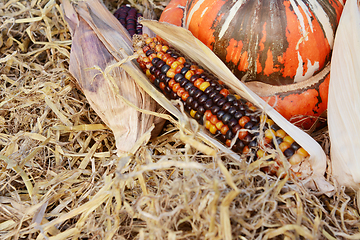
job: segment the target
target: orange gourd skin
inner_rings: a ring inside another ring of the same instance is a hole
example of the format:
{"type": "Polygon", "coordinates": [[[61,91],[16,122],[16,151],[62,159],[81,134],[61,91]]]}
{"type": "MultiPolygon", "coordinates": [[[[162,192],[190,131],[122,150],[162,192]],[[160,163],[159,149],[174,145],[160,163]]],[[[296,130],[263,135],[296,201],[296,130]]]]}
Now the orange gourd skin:
{"type": "MultiPolygon", "coordinates": [[[[310,0],[312,6],[306,5],[308,1],[273,0],[263,1],[248,0],[244,1],[220,0],[173,0],[164,11],[160,20],[187,28],[219,57],[240,80],[247,73],[246,82],[258,81],[271,85],[281,86],[304,81],[320,72],[330,62],[333,38],[343,7],[339,0],[310,0]],[[169,8],[187,15],[171,16],[169,8]]],[[[270,105],[277,97],[277,103],[275,107],[283,116],[289,120],[293,119],[299,127],[309,128],[316,119],[311,117],[299,122],[294,117],[298,115],[307,116],[318,116],[327,109],[328,78],[319,80],[319,84],[305,89],[301,89],[291,92],[278,93],[271,98],[270,105]]],[[[267,96],[262,98],[268,100],[267,96]]]]}
{"type": "MultiPolygon", "coordinates": [[[[309,129],[313,125],[316,120],[327,108],[330,74],[328,73],[324,78],[320,79],[318,83],[312,86],[305,89],[300,89],[289,92],[279,93],[271,97],[261,97],[266,101],[272,106],[287,119],[294,124],[299,127],[303,129],[309,129]]],[[[321,120],[320,123],[324,123],[321,120]]]]}

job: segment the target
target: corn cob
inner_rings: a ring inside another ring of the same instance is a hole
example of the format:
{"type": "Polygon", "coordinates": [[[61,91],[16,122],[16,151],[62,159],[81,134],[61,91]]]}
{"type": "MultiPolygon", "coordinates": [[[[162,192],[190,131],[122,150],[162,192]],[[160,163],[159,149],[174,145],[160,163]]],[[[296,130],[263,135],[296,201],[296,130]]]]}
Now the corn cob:
{"type": "Polygon", "coordinates": [[[135,34],[142,34],[142,25],[137,22],[137,18],[142,17],[142,13],[138,13],[136,9],[126,5],[122,5],[114,14],[114,15],[127,30],[129,33],[131,37],[135,34]]]}
{"type": "MultiPolygon", "coordinates": [[[[294,169],[306,159],[309,155],[306,151],[259,109],[250,102],[233,93],[219,80],[196,64],[188,60],[178,51],[170,46],[160,38],[151,38],[144,34],[144,46],[138,51],[139,55],[137,61],[142,70],[153,84],[169,99],[180,100],[182,103],[186,112],[200,124],[204,125],[206,129],[220,141],[237,153],[252,156],[255,160],[265,156],[269,153],[269,149],[274,149],[276,144],[294,169]],[[260,130],[265,131],[260,139],[260,130]]],[[[278,163],[272,169],[268,169],[272,173],[280,173],[277,171],[282,164],[279,158],[270,158],[278,163]]],[[[301,173],[296,173],[297,177],[301,177],[301,173]]]]}

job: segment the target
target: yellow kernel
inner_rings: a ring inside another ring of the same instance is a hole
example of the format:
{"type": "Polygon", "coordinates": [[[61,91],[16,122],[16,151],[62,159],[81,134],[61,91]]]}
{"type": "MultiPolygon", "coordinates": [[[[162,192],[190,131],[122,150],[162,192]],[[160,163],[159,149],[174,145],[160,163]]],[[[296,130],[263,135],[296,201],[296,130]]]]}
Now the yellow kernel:
{"type": "Polygon", "coordinates": [[[180,64],[180,62],[178,61],[174,61],[171,65],[172,70],[173,69],[176,69],[180,64]]]}
{"type": "Polygon", "coordinates": [[[286,135],[285,131],[281,129],[280,129],[276,131],[275,136],[282,138],[284,138],[286,135]]]}
{"type": "Polygon", "coordinates": [[[211,125],[211,123],[208,119],[207,121],[206,119],[205,124],[206,129],[209,129],[211,125]]]}
{"type": "Polygon", "coordinates": [[[274,121],[273,120],[268,118],[267,120],[266,118],[266,123],[270,125],[269,126],[273,125],[274,123],[274,121]]]}
{"type": "Polygon", "coordinates": [[[283,167],[279,167],[276,172],[277,177],[280,177],[282,179],[287,176],[287,173],[283,167]]]}
{"type": "Polygon", "coordinates": [[[260,119],[261,123],[265,122],[267,119],[267,115],[266,114],[262,114],[260,117],[260,119]]]}
{"type": "Polygon", "coordinates": [[[257,157],[260,158],[264,156],[265,154],[265,152],[261,149],[259,149],[256,154],[257,154],[257,157]]]}
{"type": "Polygon", "coordinates": [[[267,129],[265,132],[265,137],[271,139],[273,139],[274,134],[275,136],[275,131],[272,129],[267,129]]]}
{"type": "Polygon", "coordinates": [[[200,90],[205,91],[208,86],[209,88],[210,84],[209,82],[204,82],[202,83],[201,84],[199,88],[200,90]]]}
{"type": "Polygon", "coordinates": [[[299,154],[295,153],[297,154],[294,154],[294,155],[290,157],[290,159],[288,160],[291,165],[296,165],[300,163],[304,158],[304,157],[299,154]]]}
{"type": "Polygon", "coordinates": [[[161,51],[165,53],[169,48],[168,46],[164,45],[163,44],[161,51]]]}
{"type": "Polygon", "coordinates": [[[196,113],[196,111],[192,109],[190,112],[191,117],[193,117],[193,119],[196,113]]]}
{"type": "Polygon", "coordinates": [[[215,125],[218,130],[220,130],[223,126],[224,125],[222,121],[220,121],[215,124],[217,125],[215,125]]]}
{"type": "Polygon", "coordinates": [[[145,41],[145,42],[147,45],[151,43],[152,41],[153,43],[153,39],[151,38],[147,38],[145,41]]]}
{"type": "Polygon", "coordinates": [[[146,76],[149,77],[151,76],[150,70],[148,68],[146,71],[146,76]]]}
{"type": "Polygon", "coordinates": [[[294,139],[288,135],[284,137],[283,140],[284,141],[290,143],[288,144],[292,144],[294,141],[294,139]]]}
{"type": "Polygon", "coordinates": [[[216,126],[212,124],[209,129],[209,130],[212,134],[216,134],[217,130],[216,126]]]}
{"type": "Polygon", "coordinates": [[[175,74],[175,70],[173,69],[169,69],[166,74],[166,76],[170,78],[174,78],[175,74]]]}
{"type": "Polygon", "coordinates": [[[299,148],[296,152],[298,154],[304,157],[305,157],[309,156],[308,152],[303,148],[299,148]]]}
{"type": "Polygon", "coordinates": [[[282,141],[279,145],[280,150],[283,152],[291,146],[288,142],[283,141],[283,143],[282,141]]]}
{"type": "Polygon", "coordinates": [[[152,49],[154,49],[156,45],[156,43],[152,42],[150,44],[149,42],[149,47],[152,49]]]}
{"type": "Polygon", "coordinates": [[[190,70],[186,72],[185,77],[187,80],[191,80],[190,79],[194,74],[195,73],[191,70],[190,70]]]}
{"type": "Polygon", "coordinates": [[[238,101],[240,99],[242,98],[238,95],[234,94],[234,95],[238,101]]]}
{"type": "Polygon", "coordinates": [[[161,44],[157,44],[155,47],[155,51],[157,52],[161,52],[162,46],[161,44]]]}

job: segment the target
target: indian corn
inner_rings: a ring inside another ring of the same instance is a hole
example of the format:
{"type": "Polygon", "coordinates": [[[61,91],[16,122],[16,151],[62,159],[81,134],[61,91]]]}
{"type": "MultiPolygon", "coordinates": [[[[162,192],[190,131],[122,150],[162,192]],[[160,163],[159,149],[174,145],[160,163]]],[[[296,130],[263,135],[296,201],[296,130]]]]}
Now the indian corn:
{"type": "MultiPolygon", "coordinates": [[[[140,55],[137,60],[142,70],[153,84],[164,93],[167,98],[181,101],[186,112],[200,124],[204,125],[206,129],[220,141],[225,144],[237,153],[252,156],[256,159],[266,156],[269,152],[269,149],[274,149],[277,145],[293,168],[299,165],[305,159],[309,156],[307,152],[287,134],[260,110],[250,102],[233,93],[219,80],[196,64],[187,59],[178,51],[170,46],[160,38],[151,38],[144,34],[144,46],[138,52],[140,55]],[[265,133],[260,135],[261,128],[265,133]]],[[[281,164],[280,158],[276,158],[277,166],[274,170],[276,171],[281,164]]]]}

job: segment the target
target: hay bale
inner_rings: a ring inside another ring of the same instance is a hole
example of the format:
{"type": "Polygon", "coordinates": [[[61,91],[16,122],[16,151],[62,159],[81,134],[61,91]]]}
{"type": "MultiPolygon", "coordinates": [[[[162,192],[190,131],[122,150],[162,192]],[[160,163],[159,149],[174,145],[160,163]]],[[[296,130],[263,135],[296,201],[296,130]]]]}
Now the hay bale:
{"type": "MultiPolygon", "coordinates": [[[[333,197],[317,196],[297,183],[270,176],[259,170],[257,163],[238,162],[221,156],[215,157],[202,153],[180,140],[177,127],[171,124],[167,125],[160,136],[143,146],[133,155],[120,159],[116,156],[114,136],[93,110],[68,71],[71,42],[71,37],[58,3],[54,1],[39,0],[35,1],[10,1],[0,4],[0,175],[0,239],[70,239],[227,239],[359,239],[359,213],[358,196],[350,189],[338,189],[333,197]],[[125,161],[129,163],[125,166],[119,164],[125,161]]],[[[329,144],[327,130],[313,134],[328,152],[329,144]]],[[[113,12],[122,1],[107,1],[107,5],[113,12]]],[[[166,2],[153,1],[159,10],[166,2]]],[[[141,9],[141,2],[129,2],[141,9]]]]}

